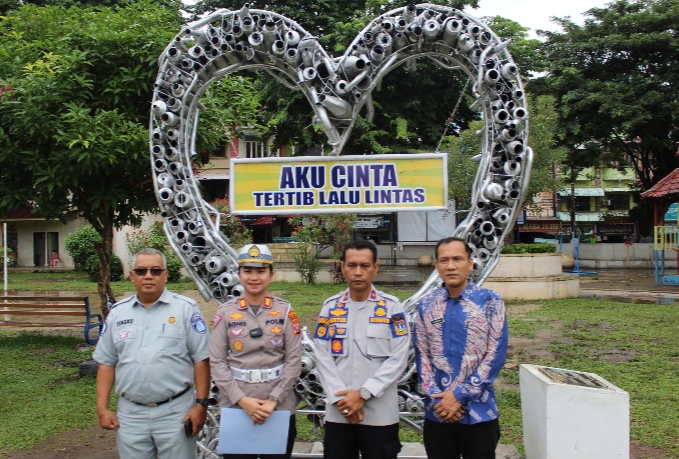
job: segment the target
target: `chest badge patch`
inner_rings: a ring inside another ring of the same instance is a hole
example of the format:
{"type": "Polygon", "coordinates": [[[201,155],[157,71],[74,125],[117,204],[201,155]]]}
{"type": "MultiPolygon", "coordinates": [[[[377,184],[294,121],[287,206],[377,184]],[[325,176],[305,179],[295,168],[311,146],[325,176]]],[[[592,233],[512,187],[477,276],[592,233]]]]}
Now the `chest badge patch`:
{"type": "Polygon", "coordinates": [[[121,340],[126,339],[129,337],[130,331],[128,330],[124,330],[119,332],[119,339],[121,340]]]}
{"type": "Polygon", "coordinates": [[[239,319],[244,317],[245,316],[241,313],[236,312],[229,315],[229,318],[234,319],[239,319]]]}
{"type": "Polygon", "coordinates": [[[168,323],[173,324],[176,322],[176,317],[172,316],[168,318],[168,323]]]}
{"type": "Polygon", "coordinates": [[[268,312],[268,316],[278,316],[282,314],[282,311],[278,310],[274,311],[268,312]]]}
{"type": "Polygon", "coordinates": [[[282,345],[283,341],[283,340],[279,338],[277,339],[270,339],[269,342],[276,348],[280,347],[282,345]]]}
{"type": "Polygon", "coordinates": [[[243,336],[244,329],[242,328],[233,328],[229,329],[230,336],[235,337],[239,337],[243,336]]]}
{"type": "Polygon", "coordinates": [[[278,326],[275,326],[270,329],[270,332],[275,334],[279,334],[283,332],[283,330],[282,328],[278,326]]]}
{"type": "Polygon", "coordinates": [[[336,317],[340,317],[345,315],[347,314],[347,310],[345,309],[338,308],[334,308],[330,310],[330,314],[336,317]]]}
{"type": "Polygon", "coordinates": [[[234,340],[233,346],[236,351],[240,351],[243,349],[243,345],[241,341],[236,340],[235,342],[234,340]]]}
{"type": "Polygon", "coordinates": [[[374,312],[375,316],[380,317],[384,317],[387,313],[386,309],[385,308],[381,306],[377,306],[374,312]]]}

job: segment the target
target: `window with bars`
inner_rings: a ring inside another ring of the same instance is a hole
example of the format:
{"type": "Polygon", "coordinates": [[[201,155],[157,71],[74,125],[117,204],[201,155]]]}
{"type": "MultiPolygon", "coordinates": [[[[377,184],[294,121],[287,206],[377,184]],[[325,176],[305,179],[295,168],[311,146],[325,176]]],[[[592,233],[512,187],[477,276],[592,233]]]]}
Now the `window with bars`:
{"type": "Polygon", "coordinates": [[[590,211],[591,207],[590,206],[590,197],[588,196],[576,196],[575,199],[575,210],[578,211],[590,211]]]}
{"type": "Polygon", "coordinates": [[[627,194],[624,195],[610,195],[605,198],[611,201],[610,202],[609,210],[630,210],[630,196],[627,194]]]}
{"type": "Polygon", "coordinates": [[[258,137],[252,136],[246,136],[245,140],[246,142],[245,148],[246,150],[246,158],[262,158],[272,156],[268,145],[266,141],[261,141],[258,137]]]}

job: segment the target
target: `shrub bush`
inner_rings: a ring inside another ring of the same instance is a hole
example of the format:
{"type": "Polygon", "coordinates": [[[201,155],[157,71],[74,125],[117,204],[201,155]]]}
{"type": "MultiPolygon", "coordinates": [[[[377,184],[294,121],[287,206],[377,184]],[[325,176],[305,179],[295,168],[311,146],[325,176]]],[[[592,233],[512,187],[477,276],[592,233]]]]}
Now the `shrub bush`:
{"type": "Polygon", "coordinates": [[[134,255],[143,249],[148,248],[153,248],[162,252],[166,258],[168,274],[168,282],[178,282],[182,279],[181,270],[183,265],[181,261],[173,251],[169,245],[161,222],[155,222],[148,231],[140,230],[126,234],[125,239],[126,245],[130,258],[130,267],[131,269],[134,255]]]}
{"type": "Polygon", "coordinates": [[[168,282],[178,282],[182,279],[181,270],[183,265],[178,257],[171,249],[168,249],[164,252],[166,257],[168,274],[168,282]]]}
{"type": "Polygon", "coordinates": [[[524,244],[518,243],[520,244],[516,244],[508,246],[503,246],[501,249],[501,254],[516,254],[539,253],[551,253],[556,252],[556,246],[551,243],[546,243],[524,244]]]}
{"type": "MultiPolygon", "coordinates": [[[[83,269],[89,275],[89,279],[93,282],[99,282],[99,259],[97,254],[94,254],[87,259],[83,269]]],[[[123,269],[121,260],[116,254],[112,254],[110,270],[111,276],[111,282],[116,282],[123,279],[123,269]]]]}
{"type": "Polygon", "coordinates": [[[87,271],[85,267],[90,257],[97,254],[95,244],[103,242],[100,236],[92,225],[87,224],[81,227],[75,232],[68,235],[65,240],[65,245],[66,249],[73,261],[76,270],[83,270],[87,271]]]}
{"type": "MultiPolygon", "coordinates": [[[[11,267],[13,263],[15,258],[14,258],[12,249],[8,248],[7,249],[7,264],[11,267]]],[[[4,247],[0,247],[0,273],[4,273],[4,247]]]]}

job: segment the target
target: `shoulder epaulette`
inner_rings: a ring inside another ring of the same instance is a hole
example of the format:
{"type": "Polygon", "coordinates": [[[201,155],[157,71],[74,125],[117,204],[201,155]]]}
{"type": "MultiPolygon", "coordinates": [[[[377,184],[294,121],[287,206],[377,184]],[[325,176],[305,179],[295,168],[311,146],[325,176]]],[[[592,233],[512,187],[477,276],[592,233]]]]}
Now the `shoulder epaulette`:
{"type": "Polygon", "coordinates": [[[396,302],[401,302],[401,300],[395,296],[386,293],[378,290],[377,292],[378,296],[381,296],[382,298],[390,300],[396,302]]]}
{"type": "Polygon", "coordinates": [[[335,300],[344,294],[344,291],[340,292],[327,298],[324,302],[324,304],[329,302],[333,300],[335,300]]]}
{"type": "Polygon", "coordinates": [[[115,303],[111,306],[110,306],[109,310],[111,310],[116,307],[122,304],[126,303],[130,301],[135,297],[133,296],[132,296],[125,298],[115,303]]]}
{"type": "Polygon", "coordinates": [[[197,306],[198,304],[195,300],[189,297],[179,294],[175,292],[171,292],[172,295],[177,299],[182,300],[188,303],[192,306],[197,306]]]}
{"type": "Polygon", "coordinates": [[[273,303],[279,302],[284,304],[285,305],[291,305],[291,302],[282,298],[275,296],[270,297],[273,299],[273,303]]]}

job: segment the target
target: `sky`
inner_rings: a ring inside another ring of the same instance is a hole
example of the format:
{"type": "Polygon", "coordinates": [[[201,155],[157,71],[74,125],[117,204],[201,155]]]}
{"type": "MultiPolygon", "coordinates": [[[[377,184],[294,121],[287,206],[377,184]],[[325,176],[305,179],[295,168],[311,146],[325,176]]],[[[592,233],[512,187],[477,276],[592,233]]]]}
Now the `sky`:
{"type": "Polygon", "coordinates": [[[530,29],[529,34],[531,38],[536,38],[535,30],[540,29],[554,31],[558,31],[559,27],[548,19],[552,16],[561,17],[570,16],[575,23],[582,24],[584,20],[583,12],[595,7],[602,7],[613,0],[480,0],[478,9],[469,8],[464,11],[475,17],[494,16],[498,15],[512,20],[530,29]]]}

